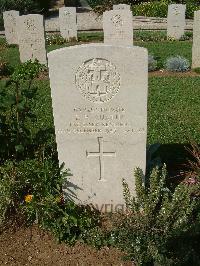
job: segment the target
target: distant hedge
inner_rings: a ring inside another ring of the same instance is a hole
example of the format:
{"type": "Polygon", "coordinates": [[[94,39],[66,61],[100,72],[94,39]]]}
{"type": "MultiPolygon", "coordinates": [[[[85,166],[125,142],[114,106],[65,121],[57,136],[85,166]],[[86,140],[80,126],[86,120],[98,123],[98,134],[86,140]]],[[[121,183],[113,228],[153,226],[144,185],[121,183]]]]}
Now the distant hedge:
{"type": "Polygon", "coordinates": [[[21,14],[36,13],[41,13],[47,11],[49,7],[51,0],[0,0],[0,24],[2,27],[3,23],[2,13],[7,10],[16,10],[20,11],[21,14]]]}
{"type": "MultiPolygon", "coordinates": [[[[162,1],[155,1],[139,4],[141,5],[133,5],[132,7],[133,15],[136,16],[158,17],[167,17],[168,7],[168,5],[172,3],[172,1],[164,0],[160,0],[162,1]]],[[[176,1],[180,3],[181,2],[184,4],[186,4],[186,18],[193,18],[194,14],[194,11],[196,11],[200,9],[200,7],[198,1],[197,1],[194,3],[191,2],[194,0],[190,0],[186,1],[176,1]]]]}
{"type": "Polygon", "coordinates": [[[96,11],[100,13],[102,13],[106,10],[112,9],[112,5],[115,4],[123,3],[130,4],[132,7],[133,15],[138,16],[159,17],[167,17],[168,5],[173,3],[182,4],[186,4],[186,18],[193,18],[194,11],[199,10],[200,8],[200,0],[175,0],[177,1],[169,0],[117,0],[88,0],[89,3],[92,8],[96,11]]]}

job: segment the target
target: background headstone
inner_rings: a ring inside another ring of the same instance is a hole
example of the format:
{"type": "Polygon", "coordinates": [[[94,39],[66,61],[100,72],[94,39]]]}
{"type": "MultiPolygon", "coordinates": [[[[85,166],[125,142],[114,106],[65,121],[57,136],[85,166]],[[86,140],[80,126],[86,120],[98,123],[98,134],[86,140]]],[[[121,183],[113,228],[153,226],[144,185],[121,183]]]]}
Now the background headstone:
{"type": "Polygon", "coordinates": [[[195,68],[200,67],[200,10],[194,12],[194,17],[193,34],[193,39],[192,56],[192,68],[195,68]]]}
{"type": "Polygon", "coordinates": [[[77,20],[76,11],[76,7],[63,7],[59,9],[59,19],[61,36],[67,40],[69,41],[71,39],[77,39],[77,20]]]}
{"type": "Polygon", "coordinates": [[[107,44],[118,45],[129,46],[133,46],[133,25],[132,12],[128,10],[111,10],[113,11],[108,11],[104,12],[103,17],[103,23],[104,39],[104,43],[107,44]]]}
{"type": "Polygon", "coordinates": [[[119,4],[117,5],[113,5],[113,10],[130,10],[130,5],[124,4],[119,4]]]}
{"type": "Polygon", "coordinates": [[[3,12],[3,16],[4,22],[5,33],[6,39],[8,44],[18,44],[17,33],[16,23],[16,19],[19,15],[19,11],[11,10],[12,11],[7,11],[3,12]]]}
{"type": "Polygon", "coordinates": [[[28,60],[33,60],[38,59],[39,62],[43,64],[47,64],[46,50],[45,45],[44,24],[43,17],[42,15],[32,14],[30,15],[19,16],[17,19],[18,35],[19,44],[20,58],[21,62],[25,62],[28,60]]]}
{"type": "Polygon", "coordinates": [[[168,6],[168,10],[167,27],[167,37],[170,38],[174,39],[179,40],[184,34],[186,23],[185,19],[186,5],[178,4],[172,4],[168,6]]]}
{"type": "Polygon", "coordinates": [[[49,53],[48,57],[52,99],[58,153],[60,165],[63,161],[66,167],[70,168],[73,176],[68,178],[69,186],[66,192],[72,191],[71,197],[74,197],[73,192],[77,195],[76,202],[86,204],[91,203],[101,211],[114,211],[123,207],[124,202],[122,190],[122,178],[125,178],[134,194],[134,180],[133,171],[135,167],[140,167],[145,172],[146,156],[147,115],[148,59],[147,50],[140,47],[122,47],[100,44],[92,44],[90,45],[83,45],[60,49],[49,53]]]}

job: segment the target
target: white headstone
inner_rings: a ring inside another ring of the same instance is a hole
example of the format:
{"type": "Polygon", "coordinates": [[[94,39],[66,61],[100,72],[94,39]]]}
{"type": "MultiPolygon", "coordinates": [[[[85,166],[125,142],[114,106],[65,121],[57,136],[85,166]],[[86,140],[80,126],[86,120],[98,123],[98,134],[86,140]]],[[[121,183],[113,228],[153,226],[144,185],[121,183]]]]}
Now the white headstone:
{"type": "Polygon", "coordinates": [[[124,4],[119,4],[117,5],[113,5],[113,10],[130,10],[130,5],[124,4]]]}
{"type": "Polygon", "coordinates": [[[108,11],[104,12],[103,17],[103,23],[104,39],[104,43],[107,44],[118,45],[129,46],[133,46],[133,27],[132,12],[128,10],[111,10],[113,11],[108,11]]]}
{"type": "Polygon", "coordinates": [[[16,19],[19,15],[19,11],[11,10],[12,11],[7,11],[3,12],[4,25],[5,31],[5,36],[8,44],[18,44],[17,33],[16,23],[16,19]]]}
{"type": "Polygon", "coordinates": [[[185,19],[186,5],[178,4],[172,4],[168,6],[168,10],[167,27],[167,37],[173,39],[179,40],[184,34],[186,24],[185,19]]]}
{"type": "Polygon", "coordinates": [[[21,62],[25,62],[28,60],[33,60],[33,62],[36,58],[40,63],[45,64],[47,64],[46,50],[45,45],[44,24],[43,17],[44,16],[36,14],[33,14],[29,15],[20,16],[17,18],[18,36],[19,44],[20,58],[21,62]]]}
{"type": "Polygon", "coordinates": [[[134,180],[133,171],[135,167],[139,167],[145,172],[146,158],[147,112],[148,66],[148,57],[146,48],[114,46],[102,44],[92,44],[69,47],[53,51],[48,54],[53,111],[59,162],[64,162],[66,167],[71,169],[72,175],[68,180],[70,185],[69,189],[77,195],[76,202],[86,204],[90,203],[102,211],[114,211],[124,206],[122,183],[122,177],[126,180],[134,192],[134,180]]]}
{"type": "Polygon", "coordinates": [[[194,12],[194,17],[193,34],[193,39],[192,56],[192,68],[195,68],[200,67],[200,10],[194,12]]]}
{"type": "Polygon", "coordinates": [[[76,7],[63,7],[59,9],[59,19],[61,36],[67,40],[69,41],[71,39],[77,39],[77,20],[76,11],[76,7]]]}

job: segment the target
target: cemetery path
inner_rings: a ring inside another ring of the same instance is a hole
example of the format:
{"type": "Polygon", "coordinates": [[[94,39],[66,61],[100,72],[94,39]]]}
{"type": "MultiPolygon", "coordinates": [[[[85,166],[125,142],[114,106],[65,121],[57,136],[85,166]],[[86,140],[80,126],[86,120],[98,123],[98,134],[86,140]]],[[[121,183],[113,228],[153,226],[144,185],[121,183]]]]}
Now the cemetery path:
{"type": "Polygon", "coordinates": [[[0,235],[0,265],[18,266],[25,265],[34,265],[61,266],[88,265],[118,265],[133,266],[132,262],[124,262],[121,258],[122,254],[119,250],[112,248],[104,248],[98,251],[91,247],[78,243],[74,246],[71,247],[65,244],[59,244],[55,241],[51,235],[43,231],[36,226],[29,228],[21,228],[15,232],[10,231],[6,231],[0,235]]]}

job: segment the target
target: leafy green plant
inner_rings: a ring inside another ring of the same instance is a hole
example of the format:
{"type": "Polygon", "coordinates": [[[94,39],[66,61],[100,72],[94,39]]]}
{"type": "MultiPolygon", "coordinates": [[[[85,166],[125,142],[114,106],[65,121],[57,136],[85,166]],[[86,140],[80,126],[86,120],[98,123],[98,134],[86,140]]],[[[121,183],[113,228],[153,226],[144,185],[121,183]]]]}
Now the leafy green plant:
{"type": "Polygon", "coordinates": [[[7,161],[0,166],[0,186],[2,192],[0,198],[0,217],[2,222],[10,218],[11,213],[13,217],[21,212],[21,207],[23,207],[26,201],[30,201],[32,194],[37,200],[37,198],[41,199],[49,194],[55,196],[60,194],[62,182],[64,177],[69,173],[67,171],[61,174],[61,170],[58,168],[56,163],[54,163],[50,160],[39,161],[36,159],[31,160],[26,160],[18,162],[14,160],[7,161]]]}
{"type": "Polygon", "coordinates": [[[38,224],[43,228],[52,232],[58,241],[60,242],[62,241],[70,244],[74,244],[78,240],[82,240],[85,235],[87,231],[91,230],[91,228],[95,228],[99,223],[99,215],[86,206],[81,206],[77,205],[71,201],[65,202],[63,198],[59,196],[57,197],[51,195],[41,198],[40,201],[34,198],[34,195],[31,202],[26,204],[27,213],[28,213],[30,219],[30,214],[33,222],[33,218],[35,218],[38,224]]]}
{"type": "Polygon", "coordinates": [[[166,68],[168,71],[179,72],[184,72],[189,70],[190,69],[190,65],[189,60],[186,59],[186,58],[179,56],[174,56],[176,57],[171,57],[167,59],[166,64],[166,68]]]}
{"type": "Polygon", "coordinates": [[[47,35],[46,38],[46,42],[48,45],[52,45],[56,44],[57,45],[61,45],[66,43],[66,39],[64,38],[59,34],[50,34],[52,35],[47,35]]]}
{"type": "MultiPolygon", "coordinates": [[[[137,265],[174,265],[175,261],[179,265],[186,265],[189,261],[192,263],[194,256],[193,246],[190,246],[192,232],[199,227],[196,227],[198,223],[196,213],[199,206],[199,198],[193,197],[192,193],[194,186],[182,183],[177,186],[174,191],[169,190],[166,184],[166,179],[167,175],[165,165],[162,170],[155,168],[152,172],[148,185],[144,185],[144,177],[141,169],[136,169],[135,173],[136,183],[136,196],[132,196],[127,183],[123,180],[124,197],[127,208],[127,213],[116,226],[112,234],[117,246],[128,252],[129,255],[137,265]],[[177,242],[181,241],[182,240],[177,251],[177,242]]],[[[195,236],[200,235],[199,228],[195,236]]],[[[196,253],[198,261],[200,261],[198,253],[196,253]]]]}
{"type": "Polygon", "coordinates": [[[28,121],[33,122],[37,119],[33,113],[34,104],[32,100],[36,97],[37,92],[37,88],[32,85],[34,78],[37,77],[40,72],[43,68],[36,60],[35,62],[27,61],[27,62],[18,66],[8,80],[5,85],[0,91],[0,134],[0,162],[9,158],[14,158],[16,159],[22,156],[26,156],[29,152],[32,142],[32,134],[30,129],[28,126],[28,121]]]}
{"type": "Polygon", "coordinates": [[[167,36],[166,31],[160,31],[144,30],[139,30],[134,32],[134,41],[142,41],[146,42],[150,41],[155,42],[160,41],[158,42],[162,41],[166,41],[167,40],[167,36]]]}
{"type": "Polygon", "coordinates": [[[163,0],[159,1],[152,1],[144,3],[142,3],[139,5],[134,5],[132,8],[134,17],[135,16],[139,16],[156,17],[167,17],[168,7],[169,1],[163,0]]]}
{"type": "Polygon", "coordinates": [[[188,31],[189,32],[185,32],[184,35],[179,39],[182,41],[188,40],[192,40],[193,36],[193,33],[188,31]]]}
{"type": "Polygon", "coordinates": [[[5,76],[6,76],[10,75],[13,69],[9,66],[8,62],[4,61],[0,56],[0,77],[5,76]]]}
{"type": "Polygon", "coordinates": [[[81,239],[85,232],[99,224],[99,217],[98,213],[93,211],[88,207],[78,206],[75,203],[64,197],[62,190],[67,178],[70,174],[68,169],[63,172],[63,164],[59,169],[58,164],[50,159],[41,161],[34,159],[33,160],[15,161],[8,161],[3,165],[0,166],[0,186],[1,190],[0,201],[0,226],[13,217],[18,217],[23,215],[24,219],[23,223],[29,225],[30,225],[36,222],[43,228],[52,232],[59,241],[64,241],[68,243],[73,244],[77,239],[81,239]]]}
{"type": "Polygon", "coordinates": [[[193,18],[194,12],[194,11],[198,11],[200,2],[197,0],[183,0],[178,1],[166,0],[159,0],[161,1],[155,0],[150,1],[144,0],[90,0],[88,1],[91,7],[97,12],[101,14],[106,10],[108,10],[112,9],[113,4],[117,4],[121,3],[130,4],[132,7],[132,11],[134,16],[138,16],[159,17],[167,17],[168,7],[169,4],[175,3],[182,4],[186,4],[187,6],[186,13],[186,17],[189,18],[193,18]]]}

